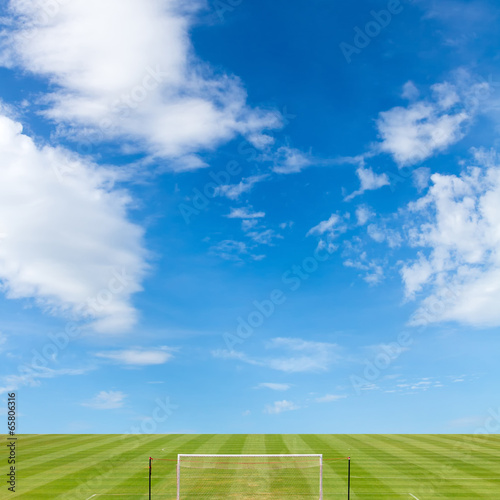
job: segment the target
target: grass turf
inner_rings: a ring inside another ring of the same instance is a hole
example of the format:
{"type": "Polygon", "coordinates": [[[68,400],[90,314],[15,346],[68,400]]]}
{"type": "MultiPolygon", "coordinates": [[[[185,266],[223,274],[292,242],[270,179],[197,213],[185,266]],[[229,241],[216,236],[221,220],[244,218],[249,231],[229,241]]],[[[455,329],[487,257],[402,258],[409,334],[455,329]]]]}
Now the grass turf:
{"type": "MultiPolygon", "coordinates": [[[[8,491],[6,481],[1,481],[0,498],[68,500],[129,500],[148,497],[148,458],[175,459],[178,453],[271,454],[290,453],[322,453],[325,459],[351,456],[351,499],[391,500],[478,499],[500,500],[500,436],[434,435],[159,435],[137,436],[101,435],[32,435],[18,436],[17,451],[17,488],[14,494],[8,491]]],[[[176,499],[176,484],[175,461],[154,460],[153,465],[153,499],[176,499]]],[[[325,499],[347,499],[347,461],[324,461],[325,499]]],[[[210,497],[204,495],[197,498],[258,498],[253,491],[246,495],[237,493],[210,497]]],[[[6,479],[7,465],[6,448],[4,445],[1,458],[6,479]]],[[[278,499],[285,498],[272,490],[266,498],[278,499]]],[[[311,498],[298,495],[292,498],[311,498]]],[[[196,498],[195,494],[184,498],[196,498]]]]}

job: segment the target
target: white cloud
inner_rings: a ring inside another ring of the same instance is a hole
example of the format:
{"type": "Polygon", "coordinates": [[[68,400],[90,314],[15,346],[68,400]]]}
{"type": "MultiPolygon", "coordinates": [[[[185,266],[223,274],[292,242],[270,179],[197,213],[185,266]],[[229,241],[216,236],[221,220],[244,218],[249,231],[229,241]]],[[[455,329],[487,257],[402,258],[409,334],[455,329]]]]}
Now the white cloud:
{"type": "Polygon", "coordinates": [[[328,220],[320,222],[320,223],[308,231],[307,236],[315,235],[316,236],[321,236],[326,233],[332,235],[344,232],[345,228],[344,222],[342,217],[337,214],[332,214],[328,220]]]}
{"type": "Polygon", "coordinates": [[[233,185],[225,185],[221,186],[216,189],[216,195],[224,196],[232,200],[236,200],[243,194],[251,191],[256,184],[261,182],[269,178],[269,175],[265,175],[253,176],[243,179],[240,183],[233,185]]]}
{"type": "Polygon", "coordinates": [[[286,146],[283,146],[278,149],[275,154],[273,171],[277,173],[284,174],[298,173],[308,167],[313,165],[314,162],[311,156],[297,149],[286,146]]]}
{"type": "Polygon", "coordinates": [[[248,236],[254,241],[258,244],[264,245],[268,245],[272,246],[275,239],[282,239],[284,238],[273,230],[269,229],[264,229],[259,231],[254,231],[248,232],[248,236]]]}
{"type": "Polygon", "coordinates": [[[374,240],[379,243],[386,242],[392,248],[396,248],[401,246],[403,240],[399,232],[393,229],[382,226],[375,224],[370,224],[367,229],[368,235],[374,240]]]}
{"type": "Polygon", "coordinates": [[[96,353],[97,357],[117,362],[121,364],[132,366],[140,366],[161,365],[166,363],[171,360],[173,357],[171,348],[163,347],[158,349],[134,349],[114,351],[102,352],[96,353]]]}
{"type": "Polygon", "coordinates": [[[285,391],[290,390],[291,386],[290,384],[276,383],[262,383],[257,386],[257,388],[265,388],[276,391],[285,391]]]}
{"type": "Polygon", "coordinates": [[[227,360],[236,360],[252,365],[270,368],[274,370],[290,373],[323,372],[328,370],[339,358],[338,352],[339,348],[336,344],[308,341],[295,338],[275,338],[266,343],[266,350],[281,350],[284,354],[281,356],[271,356],[251,357],[242,352],[231,350],[216,350],[211,352],[215,358],[227,360]]]}
{"type": "Polygon", "coordinates": [[[409,100],[413,101],[419,97],[420,93],[414,82],[410,81],[408,81],[403,87],[402,97],[409,100]]]}
{"type": "Polygon", "coordinates": [[[378,261],[374,259],[370,260],[366,252],[362,252],[354,259],[346,259],[343,264],[346,267],[352,268],[364,271],[364,275],[363,279],[370,285],[376,285],[383,281],[384,277],[384,270],[382,266],[378,261]]]}
{"type": "Polygon", "coordinates": [[[237,78],[216,72],[197,59],[190,41],[190,30],[195,20],[195,12],[202,2],[185,3],[178,0],[108,0],[104,3],[98,0],[73,0],[69,2],[57,2],[54,15],[46,16],[44,4],[39,2],[20,2],[12,0],[9,4],[11,24],[2,39],[2,62],[7,66],[18,67],[45,78],[52,84],[54,91],[46,97],[47,108],[44,114],[62,126],[58,130],[83,141],[99,141],[105,139],[115,139],[153,155],[172,159],[171,169],[199,168],[204,162],[192,156],[199,151],[210,150],[240,134],[248,136],[254,144],[269,142],[261,131],[282,126],[279,114],[251,108],[246,104],[246,92],[237,78]]]}
{"type": "Polygon", "coordinates": [[[97,410],[103,410],[118,409],[123,407],[124,401],[127,397],[123,392],[117,391],[102,391],[95,396],[92,400],[81,404],[84,406],[89,407],[97,410]]]}
{"type": "Polygon", "coordinates": [[[7,336],[0,332],[0,350],[5,343],[6,345],[7,340],[7,336]]]}
{"type": "Polygon", "coordinates": [[[145,263],[146,252],[143,246],[143,229],[127,220],[127,209],[131,200],[127,193],[114,187],[116,175],[113,171],[101,168],[63,149],[36,145],[31,138],[22,133],[22,125],[3,115],[0,105],[0,154],[2,161],[0,172],[0,232],[5,235],[0,246],[0,276],[3,291],[9,299],[34,298],[40,306],[54,313],[63,313],[79,319],[91,319],[95,330],[102,332],[119,332],[130,329],[136,321],[137,314],[131,303],[131,295],[141,290],[141,282],[147,267],[145,263]]]}
{"type": "Polygon", "coordinates": [[[422,167],[413,171],[413,183],[417,188],[419,192],[423,191],[429,186],[430,182],[431,174],[431,170],[426,167],[422,167]]]}
{"type": "Polygon", "coordinates": [[[417,292],[425,293],[421,306],[412,320],[412,324],[424,324],[441,321],[457,321],[468,325],[488,327],[500,325],[500,311],[497,306],[500,300],[500,169],[497,156],[491,153],[476,152],[475,159],[476,166],[468,168],[459,175],[433,174],[432,184],[427,194],[409,207],[411,245],[420,249],[418,259],[405,263],[401,272],[407,295],[411,300],[417,292]]]}
{"type": "Polygon", "coordinates": [[[220,257],[225,260],[232,261],[241,261],[241,255],[245,255],[249,253],[247,245],[243,242],[232,240],[225,240],[213,246],[209,249],[211,253],[220,257]]]}
{"type": "Polygon", "coordinates": [[[356,212],[356,216],[358,225],[362,226],[366,224],[369,220],[375,216],[375,214],[370,207],[369,207],[365,205],[362,205],[357,207],[356,212]]]}
{"type": "Polygon", "coordinates": [[[50,379],[62,376],[77,376],[86,374],[90,369],[53,369],[41,366],[29,366],[20,365],[19,374],[9,375],[2,377],[2,386],[0,386],[0,395],[20,389],[22,387],[39,387],[42,379],[50,379]]]}
{"type": "Polygon", "coordinates": [[[315,401],[319,403],[327,403],[334,402],[347,398],[347,396],[343,395],[333,395],[329,394],[322,397],[316,399],[315,401]]]}
{"type": "Polygon", "coordinates": [[[253,219],[264,218],[266,213],[262,212],[253,212],[248,208],[236,208],[238,209],[232,208],[230,214],[226,216],[229,218],[248,219],[253,219]]]}
{"type": "Polygon", "coordinates": [[[391,154],[400,167],[413,165],[426,159],[458,142],[464,135],[463,126],[470,121],[477,112],[478,96],[488,92],[488,85],[484,83],[464,83],[469,77],[465,74],[460,76],[459,81],[456,85],[448,82],[437,84],[431,87],[433,98],[412,103],[407,107],[395,107],[388,111],[380,113],[377,125],[382,142],[378,146],[380,151],[391,154]]]}
{"type": "Polygon", "coordinates": [[[272,405],[266,406],[265,413],[272,414],[279,414],[285,412],[292,411],[300,409],[300,407],[294,403],[286,400],[281,401],[277,401],[272,405]]]}
{"type": "Polygon", "coordinates": [[[270,368],[288,373],[311,372],[319,372],[328,371],[329,367],[338,360],[338,346],[334,344],[320,342],[316,342],[293,338],[274,338],[266,344],[267,349],[280,349],[285,351],[286,355],[281,357],[268,359],[267,364],[270,368]]]}
{"type": "Polygon", "coordinates": [[[360,189],[345,197],[345,201],[349,201],[358,196],[369,190],[376,190],[382,187],[390,185],[390,181],[387,174],[377,174],[370,168],[365,168],[361,166],[355,171],[359,179],[361,184],[360,189]]]}

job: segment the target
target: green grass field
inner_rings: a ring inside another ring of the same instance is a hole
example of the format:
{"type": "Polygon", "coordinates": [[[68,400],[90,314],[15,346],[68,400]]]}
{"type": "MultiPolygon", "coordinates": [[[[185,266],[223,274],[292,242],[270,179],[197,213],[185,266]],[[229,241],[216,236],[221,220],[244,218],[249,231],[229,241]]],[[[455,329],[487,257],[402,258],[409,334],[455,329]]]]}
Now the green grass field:
{"type": "MultiPolygon", "coordinates": [[[[127,500],[147,498],[148,486],[148,457],[175,459],[178,453],[273,454],[288,453],[322,453],[325,459],[351,456],[351,498],[380,500],[483,499],[500,500],[500,436],[406,435],[152,435],[144,436],[92,435],[31,435],[19,437],[17,448],[18,463],[17,490],[15,495],[8,491],[6,481],[2,481],[0,498],[88,500],[127,500]]],[[[153,499],[176,499],[176,482],[175,461],[153,461],[153,499]]],[[[325,461],[325,499],[347,499],[347,461],[325,461]]],[[[230,498],[258,498],[249,491],[247,495],[231,494],[230,498]]],[[[272,491],[265,498],[279,499],[286,498],[272,491]]],[[[3,470],[7,471],[5,448],[2,455],[3,470]]],[[[197,498],[194,493],[183,498],[197,498]]],[[[286,497],[305,498],[299,494],[286,497]]]]}

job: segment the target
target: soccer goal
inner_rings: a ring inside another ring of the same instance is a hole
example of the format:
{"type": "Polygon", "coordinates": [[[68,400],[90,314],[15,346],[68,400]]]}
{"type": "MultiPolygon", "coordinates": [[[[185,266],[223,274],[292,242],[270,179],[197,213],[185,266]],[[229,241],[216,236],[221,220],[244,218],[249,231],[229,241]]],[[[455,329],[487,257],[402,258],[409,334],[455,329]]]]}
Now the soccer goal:
{"type": "Polygon", "coordinates": [[[177,500],[199,499],[214,500],[232,499],[245,500],[255,499],[281,500],[298,499],[311,500],[322,500],[342,495],[342,483],[347,479],[348,500],[350,496],[350,458],[334,459],[326,459],[328,475],[324,478],[324,463],[323,454],[178,454],[176,459],[150,459],[149,476],[149,492],[152,499],[152,468],[153,460],[158,460],[160,464],[172,464],[167,466],[170,470],[163,468],[159,477],[156,473],[153,490],[157,492],[154,496],[164,498],[166,493],[175,499],[175,488],[177,500]],[[333,469],[338,461],[348,461],[348,477],[341,480],[342,472],[333,469]]]}
{"type": "Polygon", "coordinates": [[[319,454],[309,455],[301,454],[233,455],[217,454],[211,455],[189,454],[179,454],[177,461],[177,500],[186,500],[193,497],[208,499],[255,499],[259,498],[286,499],[323,499],[323,457],[319,454]]]}

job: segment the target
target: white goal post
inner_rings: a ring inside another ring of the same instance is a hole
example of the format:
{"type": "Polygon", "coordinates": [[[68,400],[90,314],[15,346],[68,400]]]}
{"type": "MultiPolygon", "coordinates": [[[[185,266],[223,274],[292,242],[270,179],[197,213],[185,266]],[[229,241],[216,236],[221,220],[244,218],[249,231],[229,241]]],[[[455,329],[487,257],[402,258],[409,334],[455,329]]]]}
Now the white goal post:
{"type": "Polygon", "coordinates": [[[177,454],[177,500],[184,500],[194,496],[206,499],[238,498],[247,499],[269,498],[276,499],[323,499],[323,454],[177,454]]]}

